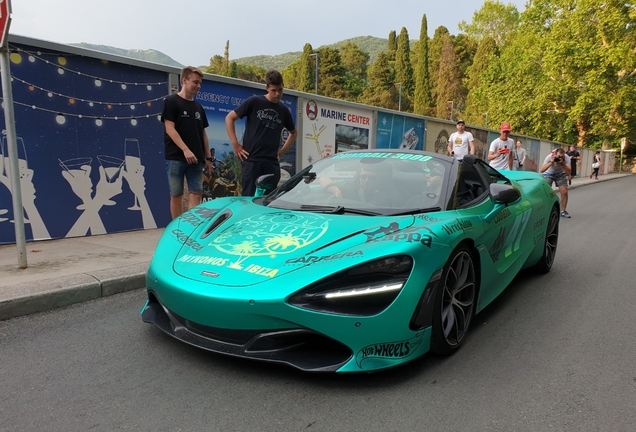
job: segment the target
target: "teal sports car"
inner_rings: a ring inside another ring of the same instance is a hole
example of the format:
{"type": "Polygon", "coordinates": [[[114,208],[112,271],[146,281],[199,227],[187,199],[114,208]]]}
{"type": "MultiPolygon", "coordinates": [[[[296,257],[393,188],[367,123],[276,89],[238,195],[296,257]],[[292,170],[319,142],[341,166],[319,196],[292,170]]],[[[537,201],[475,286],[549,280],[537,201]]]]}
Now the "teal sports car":
{"type": "Polygon", "coordinates": [[[284,364],[312,372],[366,372],[390,368],[415,359],[428,352],[447,356],[457,350],[465,339],[471,320],[500,294],[523,268],[533,268],[542,274],[549,271],[555,259],[560,215],[558,196],[540,174],[523,171],[497,171],[471,154],[460,161],[433,153],[417,151],[368,150],[343,152],[315,162],[275,189],[266,175],[258,179],[256,196],[219,198],[199,205],[172,221],[164,230],[147,272],[147,301],[141,312],[143,321],[151,323],[169,335],[191,345],[222,354],[284,364]]]}

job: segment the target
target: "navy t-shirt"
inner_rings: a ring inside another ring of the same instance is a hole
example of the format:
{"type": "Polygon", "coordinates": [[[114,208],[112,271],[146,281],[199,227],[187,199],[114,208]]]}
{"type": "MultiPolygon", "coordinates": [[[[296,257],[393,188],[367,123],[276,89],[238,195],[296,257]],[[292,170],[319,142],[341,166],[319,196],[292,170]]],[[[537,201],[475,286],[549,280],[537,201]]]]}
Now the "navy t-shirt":
{"type": "Polygon", "coordinates": [[[245,131],[242,145],[249,154],[247,161],[278,162],[277,154],[281,144],[283,128],[293,132],[295,127],[290,110],[281,102],[275,103],[268,101],[265,96],[252,96],[243,102],[235,111],[238,117],[242,119],[247,116],[245,131]]]}
{"type": "MultiPolygon", "coordinates": [[[[196,157],[199,163],[205,163],[205,153],[204,138],[205,130],[208,126],[208,120],[204,109],[199,102],[186,100],[177,94],[172,94],[165,99],[161,118],[162,122],[168,120],[175,123],[175,128],[184,142],[196,157]]],[[[164,129],[165,159],[170,160],[176,160],[186,162],[183,152],[172,140],[164,129]]]]}

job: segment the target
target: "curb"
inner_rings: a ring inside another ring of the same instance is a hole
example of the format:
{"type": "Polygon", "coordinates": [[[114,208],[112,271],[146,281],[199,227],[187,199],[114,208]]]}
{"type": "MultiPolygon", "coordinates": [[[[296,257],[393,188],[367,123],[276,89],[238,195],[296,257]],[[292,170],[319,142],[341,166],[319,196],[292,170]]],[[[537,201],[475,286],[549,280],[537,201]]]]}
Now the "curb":
{"type": "Polygon", "coordinates": [[[145,288],[145,276],[150,262],[146,262],[124,267],[66,276],[11,286],[5,288],[6,294],[0,300],[0,320],[4,320],[30,314],[49,310],[137,289],[145,288]]]}

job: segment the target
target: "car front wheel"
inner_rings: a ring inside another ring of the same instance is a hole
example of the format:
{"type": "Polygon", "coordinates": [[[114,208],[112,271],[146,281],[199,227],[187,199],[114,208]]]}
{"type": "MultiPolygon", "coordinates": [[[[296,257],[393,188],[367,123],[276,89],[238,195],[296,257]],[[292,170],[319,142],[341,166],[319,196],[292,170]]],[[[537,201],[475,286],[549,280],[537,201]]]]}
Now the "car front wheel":
{"type": "Polygon", "coordinates": [[[450,355],[459,348],[467,332],[474,313],[474,306],[476,295],[476,279],[473,258],[469,248],[465,245],[460,245],[451,255],[443,270],[440,286],[437,291],[433,315],[431,343],[431,352],[440,355],[450,355]]]}

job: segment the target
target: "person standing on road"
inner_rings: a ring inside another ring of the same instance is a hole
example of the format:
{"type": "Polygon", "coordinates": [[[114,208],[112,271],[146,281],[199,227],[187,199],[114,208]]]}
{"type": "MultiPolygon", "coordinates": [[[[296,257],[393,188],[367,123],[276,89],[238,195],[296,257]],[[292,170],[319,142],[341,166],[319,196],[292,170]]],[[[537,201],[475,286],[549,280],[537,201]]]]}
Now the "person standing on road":
{"type": "Polygon", "coordinates": [[[571,170],[571,163],[569,157],[562,148],[557,148],[550,153],[545,159],[540,171],[551,187],[553,183],[559,188],[561,207],[561,217],[567,218],[571,217],[567,211],[568,197],[568,180],[571,170]]]}
{"type": "Polygon", "coordinates": [[[500,129],[501,136],[491,142],[489,150],[488,159],[490,166],[498,170],[512,170],[513,163],[513,159],[511,151],[514,147],[514,140],[508,137],[511,131],[510,124],[506,122],[501,124],[500,129]]]}
{"type": "Polygon", "coordinates": [[[245,100],[237,109],[232,111],[226,116],[225,121],[227,132],[235,153],[242,163],[242,196],[253,196],[256,190],[256,180],[261,176],[267,174],[273,174],[272,184],[267,193],[277,186],[280,179],[280,157],[287,152],[297,137],[297,131],[290,110],[281,101],[283,94],[283,78],[279,71],[271,70],[266,75],[266,96],[253,96],[245,100]],[[247,117],[244,136],[242,145],[238,140],[236,134],[235,121],[247,117]],[[282,148],[280,146],[281,138],[285,128],[289,133],[282,148]]]}
{"type": "Polygon", "coordinates": [[[594,157],[592,165],[593,173],[589,176],[591,180],[593,176],[596,180],[598,180],[598,176],[601,165],[601,160],[600,151],[596,151],[594,155],[594,157]]]}
{"type": "Polygon", "coordinates": [[[452,133],[448,141],[448,156],[452,156],[461,161],[465,155],[469,153],[473,155],[475,154],[474,138],[472,133],[465,131],[465,123],[463,120],[459,120],[456,124],[457,132],[452,133]]]}
{"type": "Polygon", "coordinates": [[[571,184],[571,180],[576,176],[577,172],[577,166],[578,162],[580,159],[580,153],[576,150],[576,146],[572,145],[571,145],[566,153],[570,158],[571,162],[571,173],[568,179],[568,182],[570,186],[571,184]]]}
{"type": "Polygon", "coordinates": [[[202,202],[203,172],[205,168],[210,169],[210,151],[208,138],[205,129],[209,126],[205,111],[201,105],[193,99],[201,88],[203,73],[198,69],[189,65],[180,72],[181,90],[165,98],[161,119],[165,126],[164,143],[165,149],[166,169],[169,183],[171,216],[175,220],[183,211],[184,176],[186,180],[189,193],[189,208],[193,208],[202,202]]]}
{"type": "Polygon", "coordinates": [[[522,170],[527,158],[527,154],[526,150],[522,146],[522,142],[518,140],[516,142],[516,147],[514,151],[514,159],[513,168],[516,170],[522,170]]]}

